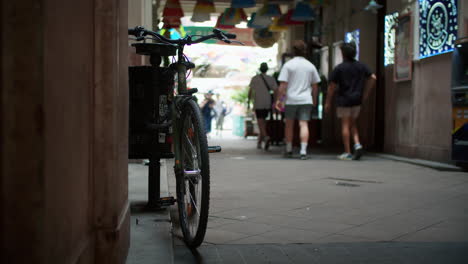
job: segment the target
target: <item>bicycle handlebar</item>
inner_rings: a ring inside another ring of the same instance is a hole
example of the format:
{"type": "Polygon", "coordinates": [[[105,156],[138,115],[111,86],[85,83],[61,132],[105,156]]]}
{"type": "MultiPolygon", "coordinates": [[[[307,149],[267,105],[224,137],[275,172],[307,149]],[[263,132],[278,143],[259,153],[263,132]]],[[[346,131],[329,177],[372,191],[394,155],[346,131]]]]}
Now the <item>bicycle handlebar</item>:
{"type": "Polygon", "coordinates": [[[143,40],[146,35],[150,35],[158,39],[163,42],[180,45],[189,45],[198,43],[214,38],[218,39],[227,43],[231,43],[230,39],[235,39],[237,35],[230,33],[226,33],[218,29],[214,28],[213,30],[213,34],[203,36],[195,40],[192,40],[192,36],[187,36],[183,38],[175,40],[168,39],[165,37],[153,31],[148,30],[140,26],[136,26],[138,27],[128,29],[128,35],[132,35],[135,36],[137,41],[143,40]]]}

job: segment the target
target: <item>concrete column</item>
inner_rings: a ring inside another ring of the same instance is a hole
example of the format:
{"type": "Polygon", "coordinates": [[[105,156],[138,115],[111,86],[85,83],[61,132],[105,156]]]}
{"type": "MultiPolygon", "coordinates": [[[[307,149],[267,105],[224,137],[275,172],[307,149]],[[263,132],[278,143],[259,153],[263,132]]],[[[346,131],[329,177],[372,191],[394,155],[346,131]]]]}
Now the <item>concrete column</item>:
{"type": "Polygon", "coordinates": [[[1,53],[0,128],[1,163],[0,186],[0,263],[43,263],[44,253],[44,232],[43,228],[45,221],[45,195],[44,154],[45,150],[44,101],[45,93],[44,89],[43,38],[44,31],[43,20],[44,8],[41,1],[24,0],[26,1],[2,1],[0,9],[1,23],[1,53]]]}
{"type": "Polygon", "coordinates": [[[129,215],[128,192],[128,55],[127,19],[128,15],[127,0],[94,0],[94,67],[93,112],[93,148],[92,152],[93,160],[92,170],[94,190],[93,194],[94,216],[93,222],[97,232],[96,249],[96,263],[123,263],[129,247],[129,215]]]}
{"type": "Polygon", "coordinates": [[[64,0],[27,0],[23,1],[1,1],[0,59],[1,63],[0,88],[0,145],[2,149],[0,153],[0,263],[125,263],[129,240],[129,220],[127,184],[127,143],[128,139],[127,34],[127,0],[86,0],[80,1],[64,0]]]}
{"type": "MultiPolygon", "coordinates": [[[[128,28],[133,28],[137,26],[142,26],[148,29],[153,29],[153,8],[152,0],[132,0],[128,6],[128,28]]],[[[130,65],[134,66],[148,64],[147,60],[148,60],[145,56],[137,55],[134,48],[130,46],[133,41],[129,40],[128,54],[129,60],[130,65]]],[[[156,0],[156,4],[159,4],[160,0],[156,0]]]]}

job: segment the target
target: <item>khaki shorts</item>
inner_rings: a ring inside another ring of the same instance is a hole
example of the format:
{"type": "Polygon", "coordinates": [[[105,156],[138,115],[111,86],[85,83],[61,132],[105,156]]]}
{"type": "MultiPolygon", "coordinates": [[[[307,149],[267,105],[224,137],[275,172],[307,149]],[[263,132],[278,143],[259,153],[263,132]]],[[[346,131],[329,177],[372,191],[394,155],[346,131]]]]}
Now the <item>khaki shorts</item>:
{"type": "Polygon", "coordinates": [[[361,106],[359,105],[360,106],[344,107],[337,107],[337,109],[336,113],[338,118],[342,118],[349,117],[356,118],[358,117],[360,112],[361,106]]]}

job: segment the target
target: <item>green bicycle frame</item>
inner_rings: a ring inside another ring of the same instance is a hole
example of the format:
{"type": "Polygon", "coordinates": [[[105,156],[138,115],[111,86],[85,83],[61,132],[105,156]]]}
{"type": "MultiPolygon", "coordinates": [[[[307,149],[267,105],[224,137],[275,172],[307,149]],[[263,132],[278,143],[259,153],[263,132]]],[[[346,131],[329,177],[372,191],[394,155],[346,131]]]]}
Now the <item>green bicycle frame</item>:
{"type": "Polygon", "coordinates": [[[176,63],[177,81],[177,93],[172,104],[171,108],[172,112],[173,128],[173,134],[175,166],[176,178],[183,174],[183,169],[181,161],[182,152],[180,139],[182,135],[182,131],[183,123],[178,121],[181,117],[182,107],[185,100],[181,100],[187,98],[187,86],[186,77],[187,67],[185,64],[185,59],[183,53],[184,46],[180,46],[177,51],[178,58],[176,63]]]}

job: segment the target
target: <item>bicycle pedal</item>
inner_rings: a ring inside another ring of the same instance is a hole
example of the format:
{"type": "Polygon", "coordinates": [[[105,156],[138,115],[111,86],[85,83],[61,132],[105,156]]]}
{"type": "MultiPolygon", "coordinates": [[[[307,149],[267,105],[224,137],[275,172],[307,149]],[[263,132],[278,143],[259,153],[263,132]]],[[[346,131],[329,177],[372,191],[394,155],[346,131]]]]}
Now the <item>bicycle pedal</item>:
{"type": "Polygon", "coordinates": [[[159,206],[163,207],[164,206],[171,206],[175,204],[176,203],[176,199],[174,197],[170,196],[171,197],[163,197],[159,198],[157,202],[159,206]]]}
{"type": "Polygon", "coordinates": [[[221,150],[221,146],[209,146],[208,149],[208,153],[212,153],[221,152],[222,148],[221,150]]]}

